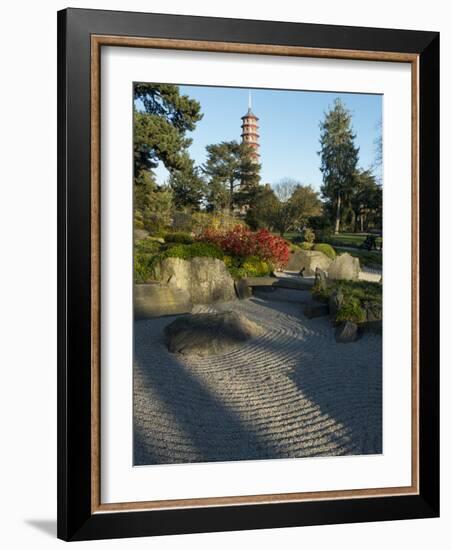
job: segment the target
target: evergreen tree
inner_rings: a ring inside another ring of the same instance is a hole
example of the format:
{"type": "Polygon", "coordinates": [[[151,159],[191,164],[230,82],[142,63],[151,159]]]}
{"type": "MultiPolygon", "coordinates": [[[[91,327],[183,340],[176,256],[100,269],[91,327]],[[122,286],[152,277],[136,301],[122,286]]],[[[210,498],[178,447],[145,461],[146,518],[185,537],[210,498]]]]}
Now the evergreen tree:
{"type": "Polygon", "coordinates": [[[207,200],[209,210],[222,210],[227,209],[232,213],[235,209],[249,204],[258,186],[260,166],[251,159],[251,150],[249,146],[235,141],[207,145],[207,161],[202,167],[202,171],[208,179],[207,200]]]}
{"type": "Polygon", "coordinates": [[[265,228],[272,231],[275,221],[275,214],[278,210],[279,206],[279,201],[270,185],[268,184],[258,186],[250,202],[246,215],[245,221],[254,230],[265,228]]]}
{"type": "Polygon", "coordinates": [[[204,197],[205,187],[205,183],[199,169],[195,166],[193,161],[190,158],[185,164],[183,169],[179,170],[173,170],[170,175],[169,182],[169,187],[172,189],[174,206],[178,209],[182,210],[187,208],[193,211],[199,210],[204,197]]]}
{"type": "Polygon", "coordinates": [[[172,194],[169,188],[164,186],[157,186],[155,179],[151,171],[141,171],[139,175],[135,180],[134,191],[134,208],[135,226],[141,226],[149,231],[157,231],[168,225],[171,219],[172,201],[172,194]]]}
{"type": "Polygon", "coordinates": [[[135,84],[134,125],[134,178],[138,177],[142,171],[149,171],[155,168],[161,160],[168,171],[177,170],[185,170],[189,168],[190,159],[186,151],[192,140],[186,137],[186,131],[194,131],[196,123],[203,117],[200,111],[200,104],[187,96],[180,95],[179,87],[174,85],[135,84]]]}
{"type": "Polygon", "coordinates": [[[363,231],[368,228],[368,223],[375,227],[381,228],[382,220],[382,187],[376,181],[374,174],[369,170],[358,170],[355,176],[355,183],[354,192],[351,198],[350,203],[354,216],[354,231],[358,230],[363,231]]]}
{"type": "Polygon", "coordinates": [[[332,109],[325,114],[325,118],[320,124],[320,141],[321,149],[319,153],[321,157],[321,163],[320,167],[323,177],[323,184],[321,188],[322,195],[327,203],[327,210],[334,213],[334,230],[337,235],[339,231],[343,205],[349,198],[352,192],[358,160],[359,149],[354,144],[355,137],[351,124],[351,115],[340,99],[336,99],[332,109]]]}
{"type": "Polygon", "coordinates": [[[186,132],[194,130],[196,124],[202,117],[199,103],[185,95],[181,95],[178,86],[168,85],[137,83],[134,88],[134,183],[135,221],[150,230],[155,230],[169,223],[172,204],[172,193],[170,188],[156,185],[153,169],[161,162],[171,174],[179,173],[191,178],[190,186],[193,187],[195,174],[192,161],[186,151],[192,140],[186,137],[186,132]]]}
{"type": "Polygon", "coordinates": [[[181,94],[178,86],[168,85],[137,83],[134,90],[135,106],[134,146],[135,176],[136,178],[141,170],[150,170],[156,167],[159,161],[163,162],[166,168],[170,171],[174,169],[180,170],[186,168],[187,160],[186,150],[191,143],[191,139],[186,138],[186,131],[194,131],[196,123],[202,118],[199,102],[181,94]]]}

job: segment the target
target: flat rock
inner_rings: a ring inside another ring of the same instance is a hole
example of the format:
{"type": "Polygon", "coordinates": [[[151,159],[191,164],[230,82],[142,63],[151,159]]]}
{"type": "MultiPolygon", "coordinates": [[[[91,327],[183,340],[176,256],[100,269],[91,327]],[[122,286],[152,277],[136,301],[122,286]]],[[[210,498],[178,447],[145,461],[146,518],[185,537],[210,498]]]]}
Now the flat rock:
{"type": "Polygon", "coordinates": [[[328,267],[327,271],[329,279],[338,280],[359,280],[360,264],[359,259],[354,257],[347,253],[343,253],[335,258],[335,259],[328,267]]]}
{"type": "Polygon", "coordinates": [[[173,315],[187,313],[191,312],[192,306],[189,294],[186,290],[182,290],[174,286],[157,283],[139,284],[134,285],[134,316],[136,320],[158,317],[168,315],[173,315]]]}
{"type": "Polygon", "coordinates": [[[181,317],[165,327],[165,342],[170,352],[189,356],[192,355],[204,357],[226,353],[238,347],[248,340],[261,334],[263,330],[260,326],[238,313],[229,311],[218,313],[205,313],[181,317]]]}

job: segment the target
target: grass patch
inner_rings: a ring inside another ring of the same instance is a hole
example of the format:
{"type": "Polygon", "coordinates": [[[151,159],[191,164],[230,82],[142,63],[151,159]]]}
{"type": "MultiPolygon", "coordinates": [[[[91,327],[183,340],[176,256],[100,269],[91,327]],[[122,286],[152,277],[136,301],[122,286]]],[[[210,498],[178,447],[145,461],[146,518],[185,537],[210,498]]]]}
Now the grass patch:
{"type": "MultiPolygon", "coordinates": [[[[341,246],[354,247],[359,247],[365,240],[369,233],[343,233],[336,235],[330,235],[323,239],[332,245],[337,247],[341,246]]],[[[379,247],[383,239],[380,237],[376,237],[376,243],[379,247]]]]}

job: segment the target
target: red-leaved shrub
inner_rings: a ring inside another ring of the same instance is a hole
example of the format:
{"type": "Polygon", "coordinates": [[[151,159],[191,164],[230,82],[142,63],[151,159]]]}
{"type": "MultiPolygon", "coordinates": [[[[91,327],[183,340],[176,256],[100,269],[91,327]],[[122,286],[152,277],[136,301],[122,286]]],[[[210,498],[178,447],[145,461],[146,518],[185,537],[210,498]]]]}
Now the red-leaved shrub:
{"type": "Polygon", "coordinates": [[[283,268],[288,263],[289,257],[289,247],[286,241],[280,237],[272,235],[268,230],[264,229],[254,232],[242,225],[237,225],[231,229],[226,231],[220,231],[210,228],[205,229],[198,237],[198,240],[214,244],[223,250],[225,254],[242,257],[249,256],[255,256],[263,260],[271,263],[274,267],[283,268]]]}

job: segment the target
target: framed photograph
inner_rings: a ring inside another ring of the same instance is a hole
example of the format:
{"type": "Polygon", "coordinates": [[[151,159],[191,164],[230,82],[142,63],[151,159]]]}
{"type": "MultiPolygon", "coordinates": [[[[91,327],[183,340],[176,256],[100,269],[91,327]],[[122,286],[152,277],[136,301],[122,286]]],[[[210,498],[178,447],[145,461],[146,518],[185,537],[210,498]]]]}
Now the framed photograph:
{"type": "Polygon", "coordinates": [[[59,199],[58,535],[64,541],[432,517],[439,515],[438,203],[439,195],[439,34],[430,32],[90,10],[68,9],[58,13],[58,187],[59,199]]]}

